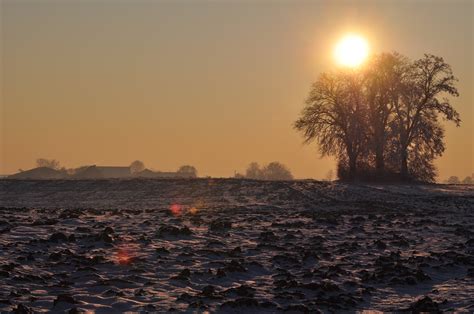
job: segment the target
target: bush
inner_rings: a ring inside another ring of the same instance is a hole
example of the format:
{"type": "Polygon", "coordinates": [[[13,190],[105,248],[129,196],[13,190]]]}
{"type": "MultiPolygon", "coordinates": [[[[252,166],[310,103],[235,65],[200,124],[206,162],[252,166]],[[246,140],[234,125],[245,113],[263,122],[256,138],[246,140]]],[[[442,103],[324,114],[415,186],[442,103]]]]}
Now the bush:
{"type": "Polygon", "coordinates": [[[262,180],[293,180],[293,176],[290,170],[284,165],[278,162],[272,162],[262,168],[255,162],[251,162],[247,168],[245,178],[251,179],[262,180]]]}

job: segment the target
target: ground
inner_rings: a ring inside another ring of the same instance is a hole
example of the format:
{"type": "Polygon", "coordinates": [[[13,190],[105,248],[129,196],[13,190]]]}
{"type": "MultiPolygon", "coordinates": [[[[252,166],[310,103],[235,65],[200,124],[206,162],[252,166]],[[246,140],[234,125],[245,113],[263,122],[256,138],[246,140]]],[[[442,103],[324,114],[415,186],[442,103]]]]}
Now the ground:
{"type": "Polygon", "coordinates": [[[355,310],[406,311],[445,311],[474,312],[474,188],[465,186],[429,185],[398,186],[394,185],[351,185],[313,181],[269,182],[230,179],[138,180],[58,181],[0,181],[0,311],[45,311],[86,310],[104,313],[131,311],[244,312],[351,312],[355,310]]]}

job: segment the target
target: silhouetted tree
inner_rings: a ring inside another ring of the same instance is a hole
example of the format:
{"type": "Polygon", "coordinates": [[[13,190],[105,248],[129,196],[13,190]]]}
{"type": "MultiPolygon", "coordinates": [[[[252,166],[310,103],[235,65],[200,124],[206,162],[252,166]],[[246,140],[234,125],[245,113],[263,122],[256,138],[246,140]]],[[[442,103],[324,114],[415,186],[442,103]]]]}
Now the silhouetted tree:
{"type": "Polygon", "coordinates": [[[293,176],[288,168],[284,165],[278,162],[272,162],[265,166],[262,171],[263,179],[266,180],[293,180],[293,176]]]}
{"type": "Polygon", "coordinates": [[[243,174],[236,172],[234,174],[234,178],[237,179],[242,179],[246,178],[243,174]]]}
{"type": "Polygon", "coordinates": [[[130,167],[130,172],[133,174],[138,173],[144,170],[145,168],[145,166],[143,162],[139,160],[136,160],[132,162],[129,167],[130,167]]]}
{"type": "Polygon", "coordinates": [[[398,99],[402,91],[404,74],[409,66],[407,58],[404,57],[397,53],[383,53],[372,58],[364,71],[367,85],[366,87],[368,111],[368,130],[370,139],[369,143],[370,149],[375,154],[375,168],[377,175],[382,176],[385,170],[385,159],[386,147],[391,135],[390,124],[393,118],[394,104],[398,99]]]}
{"type": "Polygon", "coordinates": [[[36,161],[37,168],[38,167],[44,167],[53,169],[58,170],[60,169],[60,164],[58,160],[52,159],[38,158],[36,161]]]}
{"type": "Polygon", "coordinates": [[[263,175],[262,170],[257,162],[254,162],[250,163],[246,170],[246,172],[245,177],[251,179],[263,179],[263,175]]]}
{"type": "MultiPolygon", "coordinates": [[[[425,164],[430,162],[442,154],[445,148],[443,140],[444,136],[444,131],[438,121],[438,116],[442,115],[447,121],[453,121],[458,127],[461,121],[459,115],[446,98],[440,99],[440,97],[445,95],[458,96],[458,92],[455,86],[457,79],[453,76],[451,68],[442,58],[431,55],[426,55],[421,59],[415,61],[405,75],[403,90],[398,101],[394,102],[395,117],[392,125],[392,129],[397,139],[400,162],[400,173],[402,178],[408,178],[410,174],[409,169],[409,162],[417,159],[414,157],[410,158],[411,153],[424,159],[425,164]]],[[[410,169],[415,171],[415,165],[410,169]]]]}
{"type": "Polygon", "coordinates": [[[364,77],[357,72],[340,72],[338,73],[322,74],[312,86],[309,97],[299,119],[295,122],[294,127],[303,134],[306,144],[316,141],[319,145],[319,150],[322,155],[335,155],[340,159],[346,156],[349,169],[349,179],[355,179],[358,158],[367,148],[366,115],[366,102],[364,98],[364,77]]]}
{"type": "Polygon", "coordinates": [[[472,177],[468,176],[462,181],[463,184],[467,184],[469,185],[474,184],[474,179],[472,177]]]}
{"type": "Polygon", "coordinates": [[[245,178],[259,180],[292,180],[293,176],[288,168],[284,165],[278,162],[272,162],[262,167],[256,162],[251,162],[247,168],[245,178]]]}
{"type": "Polygon", "coordinates": [[[309,97],[299,119],[295,123],[294,127],[302,133],[306,144],[315,141],[319,144],[319,150],[322,155],[334,155],[338,160],[338,176],[342,179],[388,179],[396,178],[434,181],[436,174],[434,159],[441,156],[445,149],[443,128],[439,121],[441,117],[460,126],[460,117],[445,96],[459,96],[455,84],[457,80],[453,75],[451,68],[442,58],[426,54],[422,59],[412,62],[407,58],[397,53],[386,53],[374,57],[366,66],[354,71],[324,74],[313,84],[309,97]]]}
{"type": "Polygon", "coordinates": [[[460,181],[458,177],[456,176],[452,176],[448,178],[447,183],[450,184],[460,184],[460,181]]]}
{"type": "Polygon", "coordinates": [[[185,176],[193,177],[193,178],[197,177],[197,169],[193,166],[187,165],[183,165],[185,166],[181,166],[178,170],[177,173],[187,175],[185,176]]]}

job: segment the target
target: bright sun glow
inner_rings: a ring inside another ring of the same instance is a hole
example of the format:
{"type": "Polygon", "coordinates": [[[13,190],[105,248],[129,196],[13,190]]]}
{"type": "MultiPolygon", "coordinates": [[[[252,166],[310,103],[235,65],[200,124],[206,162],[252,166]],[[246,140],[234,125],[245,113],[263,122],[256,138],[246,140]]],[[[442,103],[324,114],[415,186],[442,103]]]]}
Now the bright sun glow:
{"type": "Polygon", "coordinates": [[[352,67],[356,67],[363,63],[367,57],[369,51],[368,44],[366,40],[360,36],[356,35],[348,35],[340,40],[336,47],[335,52],[335,57],[338,63],[344,66],[352,67]]]}

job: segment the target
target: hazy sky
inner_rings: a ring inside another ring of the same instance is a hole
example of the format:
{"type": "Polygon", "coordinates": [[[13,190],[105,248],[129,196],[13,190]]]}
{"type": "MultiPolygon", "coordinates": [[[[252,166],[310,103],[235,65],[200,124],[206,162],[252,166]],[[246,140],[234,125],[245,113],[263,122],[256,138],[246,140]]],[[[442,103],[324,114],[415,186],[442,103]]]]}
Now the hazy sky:
{"type": "Polygon", "coordinates": [[[336,165],[331,158],[320,158],[315,145],[303,146],[301,137],[291,127],[302,108],[311,84],[321,72],[335,68],[332,52],[337,41],[347,32],[358,32],[369,40],[372,52],[398,51],[412,58],[419,58],[426,52],[444,57],[460,81],[458,86],[461,96],[453,101],[463,120],[462,127],[447,126],[447,151],[438,161],[441,180],[450,175],[464,176],[474,172],[473,61],[474,1],[210,1],[113,1],[71,0],[41,1],[1,0],[1,110],[0,175],[16,172],[18,168],[30,169],[37,157],[56,158],[69,168],[88,164],[109,165],[126,165],[139,158],[149,167],[161,170],[174,170],[183,164],[191,164],[197,167],[201,175],[232,176],[235,170],[243,171],[250,161],[264,163],[277,160],[286,164],[298,178],[322,178],[336,165]]]}

